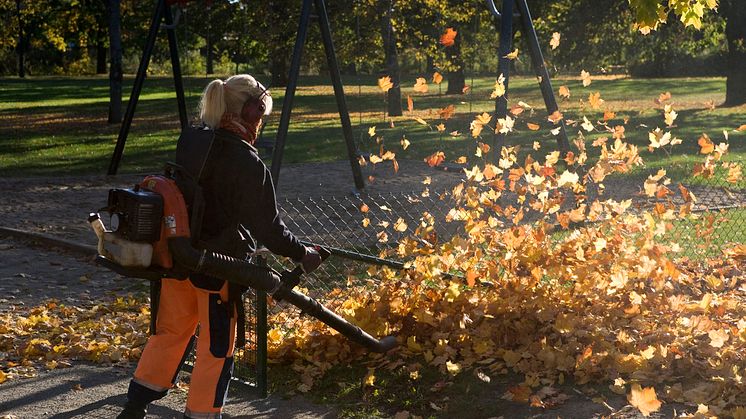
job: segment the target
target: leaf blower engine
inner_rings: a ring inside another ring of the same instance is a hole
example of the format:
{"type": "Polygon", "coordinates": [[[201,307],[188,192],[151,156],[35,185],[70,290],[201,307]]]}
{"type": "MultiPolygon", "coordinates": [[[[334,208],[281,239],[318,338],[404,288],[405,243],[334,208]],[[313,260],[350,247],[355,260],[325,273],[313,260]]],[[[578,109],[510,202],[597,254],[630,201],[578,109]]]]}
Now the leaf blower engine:
{"type": "MultiPolygon", "coordinates": [[[[110,216],[110,230],[105,227],[98,212],[89,214],[89,221],[98,238],[98,263],[124,276],[154,280],[165,278],[186,279],[192,273],[201,273],[266,292],[278,301],[285,300],[298,307],[306,314],[315,317],[350,339],[375,352],[385,353],[397,345],[396,339],[392,336],[376,339],[313,299],[293,289],[303,272],[300,267],[279,273],[267,267],[261,266],[206,249],[194,248],[190,236],[190,220],[187,204],[174,176],[174,171],[167,169],[166,175],[149,175],[140,183],[129,189],[116,188],[109,191],[107,206],[98,210],[108,212],[110,216]]],[[[324,260],[331,253],[324,248],[315,246],[324,260]]]]}

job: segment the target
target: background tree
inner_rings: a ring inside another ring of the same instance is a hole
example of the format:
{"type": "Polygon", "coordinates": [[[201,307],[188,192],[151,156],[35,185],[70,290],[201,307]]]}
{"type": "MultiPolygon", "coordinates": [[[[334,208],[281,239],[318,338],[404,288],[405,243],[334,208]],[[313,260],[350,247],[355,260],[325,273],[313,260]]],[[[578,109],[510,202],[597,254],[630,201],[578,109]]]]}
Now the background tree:
{"type": "Polygon", "coordinates": [[[107,0],[107,10],[109,15],[110,57],[109,84],[109,102],[108,123],[120,123],[122,116],[122,83],[123,79],[122,56],[120,6],[120,0],[107,0]]]}

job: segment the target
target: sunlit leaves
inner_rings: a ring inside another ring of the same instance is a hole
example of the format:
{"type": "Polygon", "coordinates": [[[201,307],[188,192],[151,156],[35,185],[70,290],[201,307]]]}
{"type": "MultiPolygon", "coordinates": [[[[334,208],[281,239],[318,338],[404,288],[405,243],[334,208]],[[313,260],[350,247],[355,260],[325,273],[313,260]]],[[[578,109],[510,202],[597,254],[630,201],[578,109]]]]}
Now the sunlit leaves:
{"type": "Polygon", "coordinates": [[[591,78],[590,73],[584,70],[582,70],[580,76],[582,83],[583,87],[588,87],[592,82],[591,78]]]}
{"type": "Polygon", "coordinates": [[[559,87],[559,96],[565,99],[569,99],[571,95],[570,91],[568,87],[564,85],[563,85],[559,87]]]}

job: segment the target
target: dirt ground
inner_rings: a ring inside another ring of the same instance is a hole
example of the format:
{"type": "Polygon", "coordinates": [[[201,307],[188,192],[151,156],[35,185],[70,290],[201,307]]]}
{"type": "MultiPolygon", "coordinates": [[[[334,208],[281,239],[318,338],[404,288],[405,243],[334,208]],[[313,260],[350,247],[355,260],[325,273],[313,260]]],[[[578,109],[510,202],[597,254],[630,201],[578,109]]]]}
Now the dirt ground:
{"type": "MultiPolygon", "coordinates": [[[[124,279],[94,264],[91,257],[46,243],[0,234],[0,312],[11,310],[23,311],[50,298],[80,305],[92,303],[104,296],[131,291],[143,286],[124,279]]],[[[85,247],[95,245],[95,237],[86,221],[87,214],[105,205],[108,188],[128,187],[142,179],[143,175],[135,175],[38,178],[0,178],[0,226],[61,238],[85,247]]],[[[0,385],[0,417],[37,418],[108,418],[116,416],[123,399],[134,364],[103,366],[75,363],[72,367],[41,372],[34,378],[9,380],[0,385]]],[[[332,163],[287,165],[279,175],[278,197],[290,197],[355,193],[349,162],[341,161],[332,163]]],[[[233,384],[225,411],[228,418],[280,417],[311,418],[337,417],[335,407],[314,404],[299,396],[288,399],[273,395],[266,399],[258,399],[250,389],[239,384],[233,384]]],[[[430,190],[447,190],[460,181],[463,173],[431,169],[421,162],[400,162],[400,171],[395,174],[390,164],[362,168],[368,185],[363,193],[421,191],[423,178],[431,177],[430,190]]],[[[586,418],[612,414],[612,410],[579,394],[571,394],[570,399],[558,409],[545,411],[502,401],[507,411],[503,417],[586,418]]],[[[176,391],[154,405],[148,418],[181,417],[185,399],[184,392],[176,391]]],[[[629,409],[623,396],[609,399],[616,417],[639,417],[636,412],[629,409]]],[[[478,406],[472,411],[464,412],[463,417],[482,417],[478,406]]],[[[671,417],[673,406],[666,406],[660,417],[671,417]]],[[[496,388],[495,399],[501,394],[496,388]]],[[[484,403],[497,403],[494,399],[484,403]]]]}

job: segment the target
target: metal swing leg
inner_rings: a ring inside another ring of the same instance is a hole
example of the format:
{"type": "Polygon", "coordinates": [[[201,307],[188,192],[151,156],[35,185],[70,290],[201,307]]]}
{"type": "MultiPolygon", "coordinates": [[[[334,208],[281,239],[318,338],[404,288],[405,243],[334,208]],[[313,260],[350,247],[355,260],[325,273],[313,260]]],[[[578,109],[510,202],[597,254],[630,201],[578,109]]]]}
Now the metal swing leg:
{"type": "MultiPolygon", "coordinates": [[[[498,74],[504,77],[505,95],[496,99],[496,118],[501,119],[506,118],[508,110],[508,93],[510,60],[506,56],[512,51],[514,3],[518,6],[518,13],[521,18],[522,32],[526,35],[533,68],[539,80],[540,89],[549,115],[551,115],[559,109],[553,92],[551,82],[544,61],[536,32],[530,14],[526,0],[503,0],[502,7],[502,12],[498,12],[494,4],[494,0],[487,0],[488,9],[500,20],[500,36],[498,70],[498,74]]],[[[563,156],[569,151],[569,143],[565,127],[564,119],[557,121],[560,131],[557,136],[558,146],[563,156]]],[[[497,132],[493,137],[491,160],[497,162],[505,142],[505,134],[497,132]]]]}
{"type": "Polygon", "coordinates": [[[303,49],[307,35],[310,18],[312,1],[315,4],[331,77],[333,85],[349,159],[356,188],[360,190],[364,188],[364,183],[359,163],[357,159],[358,152],[353,136],[351,124],[338,64],[332,41],[329,21],[324,0],[304,0],[302,6],[299,27],[291,61],[288,84],[283,101],[283,107],[272,157],[271,173],[276,186],[279,180],[279,173],[281,166],[288,129],[293,100],[295,95],[299,74],[303,49]]]}

